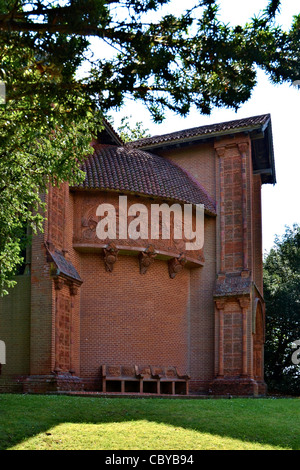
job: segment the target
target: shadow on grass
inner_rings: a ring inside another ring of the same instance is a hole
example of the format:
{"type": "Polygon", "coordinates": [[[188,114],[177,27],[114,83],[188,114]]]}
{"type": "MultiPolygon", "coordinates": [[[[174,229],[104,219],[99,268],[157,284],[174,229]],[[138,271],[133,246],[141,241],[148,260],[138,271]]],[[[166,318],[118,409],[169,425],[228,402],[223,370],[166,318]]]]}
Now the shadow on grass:
{"type": "Polygon", "coordinates": [[[300,450],[300,399],[218,399],[194,400],[147,398],[105,398],[58,396],[16,395],[0,395],[0,450],[9,449],[24,441],[41,433],[45,433],[57,426],[64,423],[85,424],[93,424],[120,423],[142,421],[164,424],[224,438],[236,439],[245,442],[296,450],[300,450]]]}

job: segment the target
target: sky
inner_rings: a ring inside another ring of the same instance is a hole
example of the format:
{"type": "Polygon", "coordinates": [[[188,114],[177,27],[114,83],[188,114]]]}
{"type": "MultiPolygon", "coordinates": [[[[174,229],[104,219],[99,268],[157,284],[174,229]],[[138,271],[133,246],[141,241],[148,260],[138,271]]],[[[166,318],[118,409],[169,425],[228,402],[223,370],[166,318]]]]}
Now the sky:
{"type": "MultiPolygon", "coordinates": [[[[169,112],[165,121],[161,124],[154,124],[147,110],[142,105],[129,100],[120,111],[111,113],[116,129],[124,116],[133,116],[130,120],[133,126],[137,121],[142,121],[144,128],[149,129],[150,135],[157,135],[198,126],[270,113],[272,122],[273,138],[277,181],[276,185],[264,185],[262,191],[263,243],[264,253],[268,252],[273,245],[276,235],[283,236],[286,227],[300,222],[300,163],[298,131],[300,135],[300,90],[288,84],[280,85],[273,85],[262,71],[258,72],[258,82],[249,101],[240,107],[238,111],[223,109],[215,109],[209,117],[201,115],[198,111],[193,111],[185,118],[169,112]]],[[[253,0],[249,2],[238,0],[220,0],[220,19],[226,23],[235,24],[243,24],[267,5],[267,0],[253,0]]],[[[280,14],[277,20],[279,24],[288,29],[294,15],[300,12],[300,0],[283,0],[280,14]]],[[[179,0],[172,0],[168,10],[174,14],[181,11],[183,2],[179,0]]],[[[184,7],[188,7],[194,4],[194,0],[185,0],[184,7]]]]}

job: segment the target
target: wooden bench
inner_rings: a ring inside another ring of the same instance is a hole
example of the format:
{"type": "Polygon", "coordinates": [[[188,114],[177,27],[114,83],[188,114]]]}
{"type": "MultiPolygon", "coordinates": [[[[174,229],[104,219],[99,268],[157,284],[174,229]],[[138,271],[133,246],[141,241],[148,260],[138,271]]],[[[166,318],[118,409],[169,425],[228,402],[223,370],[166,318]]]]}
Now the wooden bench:
{"type": "Polygon", "coordinates": [[[127,392],[163,394],[183,394],[187,395],[189,392],[188,384],[190,377],[186,374],[180,374],[175,366],[164,367],[147,365],[148,366],[120,366],[102,365],[101,369],[102,377],[102,392],[119,392],[123,393],[127,392]]]}

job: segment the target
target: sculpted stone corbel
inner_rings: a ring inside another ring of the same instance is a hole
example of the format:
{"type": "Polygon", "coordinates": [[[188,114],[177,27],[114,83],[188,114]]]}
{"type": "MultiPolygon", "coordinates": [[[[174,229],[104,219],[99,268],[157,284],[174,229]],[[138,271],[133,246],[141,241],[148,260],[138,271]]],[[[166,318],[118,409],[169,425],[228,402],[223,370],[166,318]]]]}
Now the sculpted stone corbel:
{"type": "Polygon", "coordinates": [[[151,265],[154,261],[154,260],[157,255],[155,252],[154,248],[150,245],[147,249],[139,254],[140,274],[146,274],[147,271],[151,265]]]}
{"type": "Polygon", "coordinates": [[[240,297],[238,300],[241,308],[242,310],[244,309],[248,309],[250,304],[250,298],[248,297],[240,297]]]}
{"type": "Polygon", "coordinates": [[[248,150],[249,146],[248,142],[243,142],[238,144],[238,147],[240,154],[245,154],[248,150]]]}
{"type": "Polygon", "coordinates": [[[71,296],[76,296],[78,293],[78,284],[77,286],[74,282],[70,282],[72,283],[69,283],[69,291],[71,296]]]}
{"type": "Polygon", "coordinates": [[[110,243],[107,248],[104,248],[104,259],[105,267],[107,272],[111,272],[113,271],[113,267],[117,260],[118,253],[119,251],[114,243],[110,243]]]}
{"type": "Polygon", "coordinates": [[[57,277],[54,278],[55,291],[56,290],[61,290],[63,287],[65,283],[64,279],[61,278],[57,276],[57,277]]]}
{"type": "Polygon", "coordinates": [[[183,254],[178,258],[173,258],[168,262],[169,274],[171,279],[174,279],[178,273],[182,271],[187,261],[184,255],[183,254]]]}
{"type": "Polygon", "coordinates": [[[225,307],[226,301],[225,299],[215,299],[215,305],[218,311],[224,311],[225,307]]]}
{"type": "Polygon", "coordinates": [[[219,158],[223,158],[225,155],[226,147],[224,146],[220,147],[215,147],[215,150],[219,158]]]}

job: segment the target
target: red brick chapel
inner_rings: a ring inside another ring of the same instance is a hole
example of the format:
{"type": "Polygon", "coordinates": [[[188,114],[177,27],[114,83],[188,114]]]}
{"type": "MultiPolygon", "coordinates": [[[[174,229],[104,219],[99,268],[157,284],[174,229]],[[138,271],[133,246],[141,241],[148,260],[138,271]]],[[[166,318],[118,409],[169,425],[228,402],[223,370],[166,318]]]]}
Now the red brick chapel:
{"type": "Polygon", "coordinates": [[[93,145],[93,153],[87,157],[82,167],[87,176],[79,187],[71,187],[66,183],[59,187],[50,187],[44,198],[47,210],[43,233],[34,236],[31,246],[27,249],[24,272],[17,276],[17,286],[0,301],[0,338],[6,345],[6,363],[1,365],[0,390],[34,393],[67,391],[109,393],[195,395],[199,394],[256,396],[265,394],[264,371],[264,342],[265,312],[262,277],[262,243],[261,186],[276,183],[270,115],[263,115],[146,138],[125,144],[107,122],[93,145]],[[127,196],[127,205],[141,204],[150,209],[153,204],[204,205],[204,245],[200,250],[187,251],[184,239],[177,239],[172,231],[169,239],[136,239],[126,234],[125,238],[101,239],[96,235],[100,217],[97,211],[99,204],[107,204],[116,208],[117,220],[119,216],[119,196],[127,196]]]}

